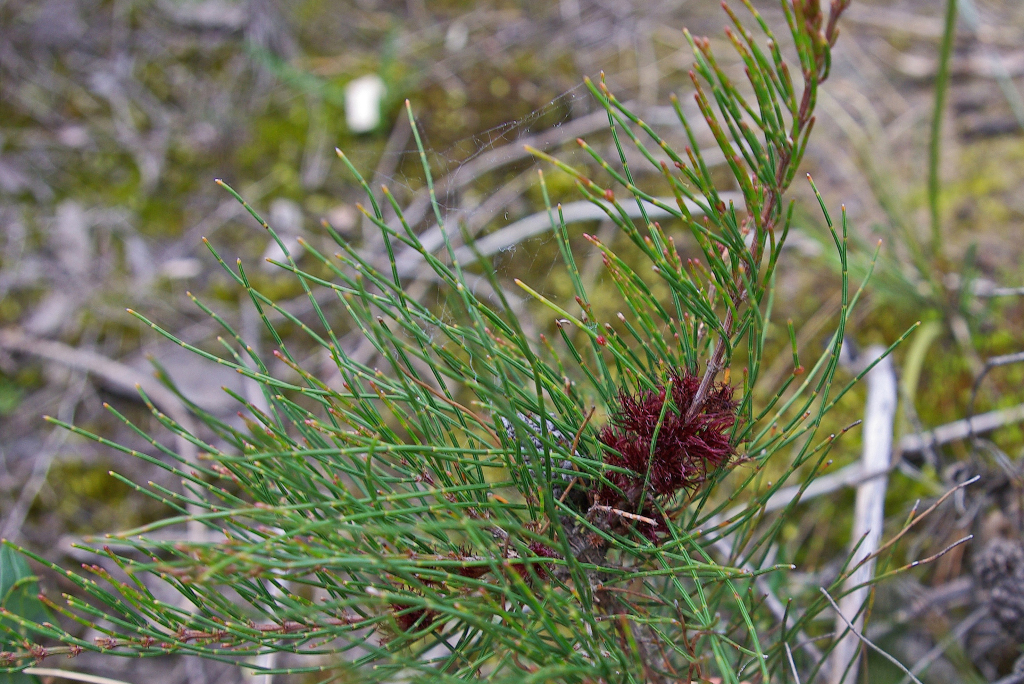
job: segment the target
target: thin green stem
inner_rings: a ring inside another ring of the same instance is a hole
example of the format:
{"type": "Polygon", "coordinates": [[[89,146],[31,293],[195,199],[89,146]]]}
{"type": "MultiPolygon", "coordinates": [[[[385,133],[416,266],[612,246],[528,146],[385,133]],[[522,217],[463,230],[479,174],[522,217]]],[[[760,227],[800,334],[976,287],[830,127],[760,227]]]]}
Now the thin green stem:
{"type": "Polygon", "coordinates": [[[933,258],[939,256],[942,250],[940,215],[940,168],[942,124],[944,115],[949,78],[949,70],[954,40],[957,12],[957,0],[946,0],[946,8],[942,40],[940,46],[939,60],[935,88],[935,99],[932,117],[929,146],[928,186],[927,190],[930,216],[931,236],[931,251],[933,258]]]}

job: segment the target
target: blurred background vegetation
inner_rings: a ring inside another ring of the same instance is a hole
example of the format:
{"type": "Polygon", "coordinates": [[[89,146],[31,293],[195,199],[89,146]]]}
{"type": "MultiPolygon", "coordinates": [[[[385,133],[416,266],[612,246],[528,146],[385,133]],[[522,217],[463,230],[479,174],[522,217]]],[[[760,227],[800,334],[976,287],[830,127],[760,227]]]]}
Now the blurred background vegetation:
{"type": "MultiPolygon", "coordinates": [[[[408,97],[421,122],[446,211],[478,232],[492,232],[540,210],[535,161],[521,154],[524,141],[548,149],[571,164],[586,165],[573,140],[608,123],[581,83],[603,70],[613,93],[636,104],[646,120],[681,139],[667,99],[674,92],[689,107],[691,56],[681,29],[725,43],[718,3],[671,0],[448,1],[376,0],[277,2],[270,0],[7,0],[0,3],[0,493],[3,535],[65,564],[76,560],[75,539],[152,520],[167,512],[107,474],[112,468],[134,480],[162,482],[163,472],[50,428],[40,417],[51,414],[141,450],[148,446],[102,410],[104,400],[145,424],[151,419],[132,388],[152,379],[154,358],[195,402],[229,417],[237,410],[222,385],[246,393],[242,381],[163,341],[124,311],[131,306],[196,346],[217,350],[215,326],[187,298],[192,291],[252,338],[259,325],[202,243],[205,236],[227,257],[243,259],[258,287],[301,316],[309,312],[296,279],[260,262],[273,254],[269,238],[212,179],[227,180],[285,236],[320,244],[322,219],[354,242],[374,245],[355,205],[364,196],[333,154],[339,146],[365,175],[414,207],[423,181],[400,104],[408,97]],[[386,87],[379,127],[356,135],[346,124],[345,91],[351,80],[375,73],[386,87]]],[[[929,158],[943,19],[941,5],[923,0],[857,1],[847,13],[805,164],[831,208],[845,202],[861,256],[883,240],[881,260],[849,336],[852,345],[890,344],[917,319],[925,323],[895,354],[902,390],[896,439],[1024,401],[1024,365],[1011,356],[1024,349],[1024,99],[1024,6],[1015,0],[961,0],[939,133],[937,214],[930,215],[929,158]]],[[[971,575],[971,556],[994,538],[1021,538],[1023,432],[1013,420],[979,438],[904,453],[889,484],[886,515],[901,522],[917,498],[930,498],[975,473],[984,480],[916,534],[909,555],[928,556],[971,531],[980,536],[923,572],[882,587],[873,620],[876,638],[908,663],[927,661],[926,681],[992,681],[1008,673],[1017,652],[1016,638],[985,612],[985,593],[971,575]]],[[[820,247],[820,215],[807,187],[799,186],[797,235],[779,275],[776,320],[793,319],[801,344],[817,354],[839,309],[837,270],[820,247]]],[[[788,525],[784,556],[814,580],[849,542],[851,491],[808,502],[788,525]]],[[[548,235],[529,238],[495,257],[500,275],[530,279],[566,296],[569,286],[548,275],[558,247],[548,235]]],[[[792,370],[787,331],[782,327],[769,342],[779,353],[765,374],[766,394],[792,370]]],[[[153,681],[215,681],[214,665],[176,663],[153,681]]],[[[832,418],[834,432],[862,417],[863,390],[853,392],[832,418]]],[[[154,664],[93,662],[93,671],[140,678],[154,664]]],[[[833,451],[837,466],[857,460],[861,440],[854,430],[833,451]]],[[[549,186],[561,201],[576,201],[568,176],[550,173],[549,186]]],[[[595,280],[599,263],[580,239],[580,260],[595,280]]],[[[773,26],[784,24],[776,5],[754,2],[773,26]]],[[[607,228],[594,221],[585,227],[611,241],[607,228]]]]}

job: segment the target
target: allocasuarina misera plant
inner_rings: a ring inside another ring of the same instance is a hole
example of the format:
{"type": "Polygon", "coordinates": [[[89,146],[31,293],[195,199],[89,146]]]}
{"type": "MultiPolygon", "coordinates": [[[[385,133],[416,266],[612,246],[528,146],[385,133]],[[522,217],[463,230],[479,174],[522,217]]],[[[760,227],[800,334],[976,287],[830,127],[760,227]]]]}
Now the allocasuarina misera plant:
{"type": "MultiPolygon", "coordinates": [[[[231,661],[268,672],[325,673],[322,680],[571,682],[774,681],[800,670],[809,682],[825,654],[807,635],[827,601],[817,594],[786,607],[773,592],[791,595],[787,569],[767,561],[785,518],[762,515],[762,506],[798,469],[812,478],[833,440],[816,436],[823,415],[843,392],[831,388],[850,300],[846,279],[846,225],[838,232],[821,206],[843,265],[842,311],[828,349],[804,373],[794,350],[794,372],[780,389],[755,391],[771,319],[772,284],[793,211],[782,196],[795,177],[810,134],[817,91],[827,77],[839,19],[849,0],[834,0],[826,16],[817,0],[780,0],[796,61],[791,66],[768,26],[746,1],[759,37],[727,6],[730,39],[746,71],[742,90],[713,56],[708,39],[692,37],[694,98],[738,190],[727,202],[690,123],[675,104],[690,143],[679,153],[601,84],[587,84],[608,115],[614,161],[579,140],[587,165],[569,166],[556,155],[534,151],[576,179],[578,191],[605,211],[632,245],[618,252],[590,235],[576,240],[541,186],[575,298],[563,304],[515,281],[532,298],[539,337],[526,334],[510,290],[468,239],[461,246],[445,225],[417,128],[413,126],[442,247],[437,254],[420,238],[428,226],[410,225],[396,199],[383,189],[396,219],[388,222],[371,192],[365,214],[380,233],[389,259],[381,265],[325,225],[336,253],[305,243],[306,270],[288,256],[278,265],[294,274],[309,295],[311,315],[291,314],[253,286],[241,264],[231,267],[209,249],[261,313],[277,311],[302,338],[286,342],[263,315],[273,354],[291,373],[280,378],[222,318],[196,299],[226,330],[223,358],[194,350],[260,384],[261,407],[238,396],[242,428],[192,407],[203,428],[190,433],[153,406],[154,420],[201,452],[195,462],[151,436],[152,454],[106,444],[180,475],[182,491],[135,485],[168,505],[174,517],[111,537],[81,574],[65,570],[28,551],[22,552],[75,586],[59,602],[44,592],[32,612],[4,604],[2,668],[19,672],[52,655],[92,650],[127,656],[186,654],[231,661]],[[603,321],[574,261],[581,246],[600,251],[623,312],[603,321]],[[418,257],[436,285],[435,307],[409,297],[400,266],[418,257]],[[336,364],[340,379],[329,383],[303,367],[303,345],[318,347],[336,364]],[[355,359],[335,332],[340,326],[361,333],[377,361],[355,359]],[[627,163],[624,145],[632,145],[657,174],[644,182],[627,163]],[[771,487],[750,487],[770,459],[784,459],[771,487]],[[671,198],[656,197],[646,186],[668,188],[671,198]],[[615,191],[636,205],[634,221],[615,191]],[[329,308],[313,290],[335,294],[329,308]]],[[[23,562],[11,597],[32,584],[23,562]]],[[[365,189],[370,189],[344,155],[339,155],[365,189]]],[[[277,236],[255,211],[245,205],[262,228],[277,236]]],[[[136,313],[162,335],[191,347],[136,313]]]]}

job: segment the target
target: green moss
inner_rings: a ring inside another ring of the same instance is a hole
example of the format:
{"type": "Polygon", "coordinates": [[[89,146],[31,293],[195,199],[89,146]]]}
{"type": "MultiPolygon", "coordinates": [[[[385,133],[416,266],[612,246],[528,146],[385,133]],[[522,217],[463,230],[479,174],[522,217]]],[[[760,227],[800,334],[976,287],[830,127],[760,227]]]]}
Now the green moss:
{"type": "Polygon", "coordinates": [[[218,273],[207,286],[206,291],[206,295],[220,301],[233,303],[238,301],[240,291],[236,282],[226,275],[218,273]]]}
{"type": "Polygon", "coordinates": [[[30,365],[19,368],[14,379],[16,384],[25,389],[36,389],[42,386],[45,381],[41,367],[37,365],[30,365]]]}
{"type": "MultiPolygon", "coordinates": [[[[90,463],[74,460],[55,462],[51,468],[47,480],[48,487],[52,490],[52,501],[48,509],[65,521],[70,531],[75,534],[85,534],[130,528],[139,525],[147,519],[154,519],[157,507],[134,494],[132,489],[109,474],[112,463],[103,459],[90,463]]],[[[41,502],[48,497],[41,497],[41,502]]]]}
{"type": "Polygon", "coordinates": [[[250,282],[254,289],[275,302],[281,302],[302,295],[304,291],[300,282],[291,272],[276,268],[269,272],[262,271],[254,272],[247,270],[250,282]]]}
{"type": "Polygon", "coordinates": [[[139,210],[139,220],[137,224],[139,232],[145,235],[157,238],[169,238],[180,234],[184,227],[185,220],[181,203],[174,196],[157,193],[146,199],[139,210]]]}
{"type": "Polygon", "coordinates": [[[22,304],[14,297],[5,297],[0,300],[0,325],[6,325],[14,323],[20,318],[22,311],[22,304]]]}
{"type": "Polygon", "coordinates": [[[0,416],[8,415],[14,412],[20,403],[24,392],[24,388],[14,381],[0,374],[0,416]]]}

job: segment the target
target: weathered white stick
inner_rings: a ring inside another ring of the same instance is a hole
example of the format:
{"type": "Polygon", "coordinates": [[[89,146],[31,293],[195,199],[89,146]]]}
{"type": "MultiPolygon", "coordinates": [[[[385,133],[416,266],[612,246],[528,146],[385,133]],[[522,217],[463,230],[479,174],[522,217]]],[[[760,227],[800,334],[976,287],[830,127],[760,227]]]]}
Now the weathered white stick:
{"type": "MultiPolygon", "coordinates": [[[[889,468],[892,455],[894,421],[897,402],[897,381],[891,358],[885,357],[866,375],[867,397],[863,427],[863,443],[861,465],[864,473],[884,472],[889,468]]],[[[863,482],[858,487],[855,502],[855,513],[851,544],[858,547],[851,567],[876,551],[881,539],[884,521],[884,503],[888,480],[887,474],[863,482]]],[[[847,673],[847,665],[856,657],[861,645],[855,632],[863,632],[864,614],[857,615],[868,598],[870,588],[864,587],[845,595],[839,602],[840,615],[836,621],[836,633],[841,634],[852,624],[853,630],[847,632],[833,651],[830,672],[830,684],[841,684],[842,680],[857,682],[858,663],[854,662],[847,673]]],[[[857,569],[845,585],[851,587],[868,582],[874,575],[874,560],[870,560],[857,569]]],[[[858,360],[866,365],[879,357],[885,350],[879,346],[866,349],[858,360]]]]}
{"type": "Polygon", "coordinates": [[[922,451],[929,446],[937,446],[950,442],[967,438],[973,434],[977,435],[994,430],[1007,424],[1024,421],[1024,404],[1019,404],[1014,406],[989,412],[953,422],[923,433],[905,436],[900,440],[899,445],[901,453],[909,453],[922,451]]]}
{"type": "Polygon", "coordinates": [[[72,671],[54,668],[36,668],[32,667],[23,671],[25,675],[55,678],[71,681],[85,682],[89,684],[130,684],[122,680],[117,680],[105,677],[72,671]]]}

